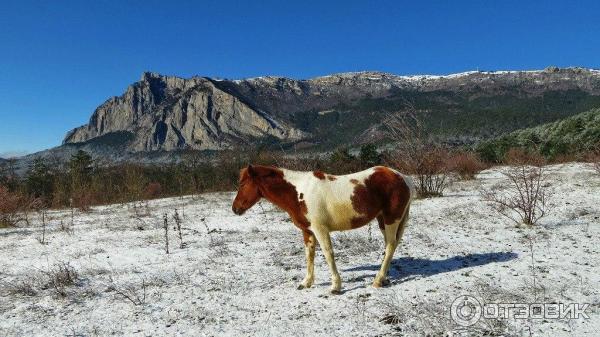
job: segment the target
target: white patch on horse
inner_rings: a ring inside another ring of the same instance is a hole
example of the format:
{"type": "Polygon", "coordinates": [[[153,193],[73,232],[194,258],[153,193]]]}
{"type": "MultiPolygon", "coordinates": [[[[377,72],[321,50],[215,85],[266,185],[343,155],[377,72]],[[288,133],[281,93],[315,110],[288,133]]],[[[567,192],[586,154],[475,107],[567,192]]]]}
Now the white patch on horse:
{"type": "Polygon", "coordinates": [[[298,196],[302,195],[307,208],[307,212],[306,217],[310,223],[311,230],[319,230],[314,227],[319,226],[328,231],[333,231],[348,230],[352,229],[352,219],[362,216],[354,208],[351,200],[356,184],[351,181],[356,180],[360,184],[364,185],[366,179],[376,171],[373,167],[363,171],[346,175],[334,176],[336,180],[331,180],[326,177],[323,179],[316,177],[313,172],[302,172],[283,169],[283,177],[286,181],[295,186],[298,196]]]}

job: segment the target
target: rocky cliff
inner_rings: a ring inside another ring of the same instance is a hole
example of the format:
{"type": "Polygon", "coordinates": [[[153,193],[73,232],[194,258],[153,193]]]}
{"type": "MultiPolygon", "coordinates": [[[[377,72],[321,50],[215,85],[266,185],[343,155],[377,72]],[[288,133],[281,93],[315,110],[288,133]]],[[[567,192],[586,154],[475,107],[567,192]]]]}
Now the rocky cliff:
{"type": "Polygon", "coordinates": [[[207,150],[222,149],[232,144],[270,137],[280,141],[296,141],[304,136],[303,132],[276,120],[266,113],[235,96],[222,90],[210,79],[197,77],[190,79],[163,76],[153,73],[144,73],[140,81],[130,86],[122,96],[111,98],[95,110],[91,118],[89,124],[75,129],[68,133],[64,143],[79,143],[112,133],[130,133],[128,149],[135,151],[168,150],[189,148],[207,150]]]}
{"type": "Polygon", "coordinates": [[[549,68],[539,71],[469,72],[444,76],[400,76],[378,72],[343,73],[306,80],[297,80],[280,77],[263,77],[240,80],[229,80],[198,77],[187,79],[145,72],[139,81],[129,86],[122,96],[109,99],[95,110],[88,124],[70,131],[65,138],[64,144],[76,144],[97,141],[117,143],[126,150],[131,152],[181,149],[216,150],[257,142],[278,143],[341,144],[359,142],[365,138],[376,139],[386,114],[405,108],[407,101],[429,120],[433,132],[455,137],[466,136],[484,138],[525,126],[531,126],[569,116],[600,104],[600,71],[580,68],[549,68]]]}

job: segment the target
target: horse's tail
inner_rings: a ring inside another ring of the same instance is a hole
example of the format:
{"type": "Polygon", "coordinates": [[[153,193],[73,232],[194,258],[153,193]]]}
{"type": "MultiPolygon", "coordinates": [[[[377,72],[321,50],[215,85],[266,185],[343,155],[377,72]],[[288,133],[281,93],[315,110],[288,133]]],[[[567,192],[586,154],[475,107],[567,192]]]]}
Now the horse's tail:
{"type": "Polygon", "coordinates": [[[403,175],[403,177],[405,181],[409,188],[410,192],[410,197],[411,201],[417,197],[417,193],[413,178],[411,176],[407,175],[403,175]]]}

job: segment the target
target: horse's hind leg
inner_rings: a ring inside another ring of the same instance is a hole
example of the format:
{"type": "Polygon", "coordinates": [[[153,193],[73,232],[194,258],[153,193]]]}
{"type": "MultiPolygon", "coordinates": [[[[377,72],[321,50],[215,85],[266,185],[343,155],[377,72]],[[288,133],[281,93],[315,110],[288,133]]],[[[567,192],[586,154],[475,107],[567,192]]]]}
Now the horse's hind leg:
{"type": "Polygon", "coordinates": [[[384,229],[385,245],[385,253],[383,261],[381,267],[374,280],[373,286],[378,288],[387,285],[389,282],[386,277],[395,250],[397,245],[397,241],[396,236],[401,220],[397,220],[390,224],[386,224],[384,229]]]}
{"type": "Polygon", "coordinates": [[[392,224],[386,225],[383,231],[386,245],[385,250],[385,255],[380,270],[376,276],[372,286],[377,287],[381,287],[389,284],[389,280],[387,278],[387,274],[395,251],[402,237],[409,215],[409,207],[408,205],[401,219],[394,221],[392,224]]]}
{"type": "Polygon", "coordinates": [[[298,289],[310,288],[313,284],[314,280],[314,263],[316,240],[314,234],[307,231],[303,232],[304,237],[305,251],[307,266],[307,272],[305,277],[301,284],[298,287],[298,289]]]}

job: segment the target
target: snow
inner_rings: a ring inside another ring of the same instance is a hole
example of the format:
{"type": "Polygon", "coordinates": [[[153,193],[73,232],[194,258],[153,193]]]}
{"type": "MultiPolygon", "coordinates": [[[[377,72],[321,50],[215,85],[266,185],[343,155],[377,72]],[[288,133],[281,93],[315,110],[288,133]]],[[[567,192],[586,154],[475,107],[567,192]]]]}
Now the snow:
{"type": "Polygon", "coordinates": [[[429,333],[465,331],[449,320],[450,303],[459,295],[468,294],[501,303],[509,303],[518,299],[534,303],[536,294],[546,301],[589,303],[589,319],[561,320],[507,320],[494,325],[477,325],[478,329],[500,329],[505,334],[547,336],[596,335],[600,334],[600,249],[597,238],[600,233],[600,177],[585,164],[572,163],[548,167],[555,194],[550,214],[534,228],[517,228],[482,202],[478,192],[481,187],[506,182],[500,167],[484,171],[473,181],[455,182],[443,197],[415,201],[411,209],[411,217],[391,270],[392,286],[374,290],[370,285],[382,259],[383,242],[375,224],[372,229],[373,241],[369,241],[368,228],[334,234],[334,247],[344,293],[340,295],[329,295],[329,271],[319,251],[315,262],[316,282],[311,289],[295,290],[305,273],[302,236],[282,212],[263,201],[240,218],[230,211],[233,193],[215,193],[150,201],[146,204],[126,204],[95,207],[88,213],[75,212],[71,230],[61,230],[71,224],[70,210],[50,212],[45,245],[38,243],[42,230],[39,218],[32,216],[31,226],[0,230],[0,336],[102,335],[295,336],[323,336],[346,335],[375,336],[395,334],[417,336],[429,333]],[[74,285],[66,287],[66,297],[61,297],[50,287],[45,286],[47,274],[58,263],[67,263],[78,272],[79,278],[74,285]],[[176,208],[182,218],[184,248],[180,248],[172,217],[176,208]],[[170,254],[165,254],[163,220],[165,212],[169,218],[170,254]],[[395,325],[380,321],[392,312],[403,319],[395,325]],[[17,286],[31,284],[36,294],[25,295],[17,286]],[[129,294],[133,302],[118,293],[129,294]]]}

